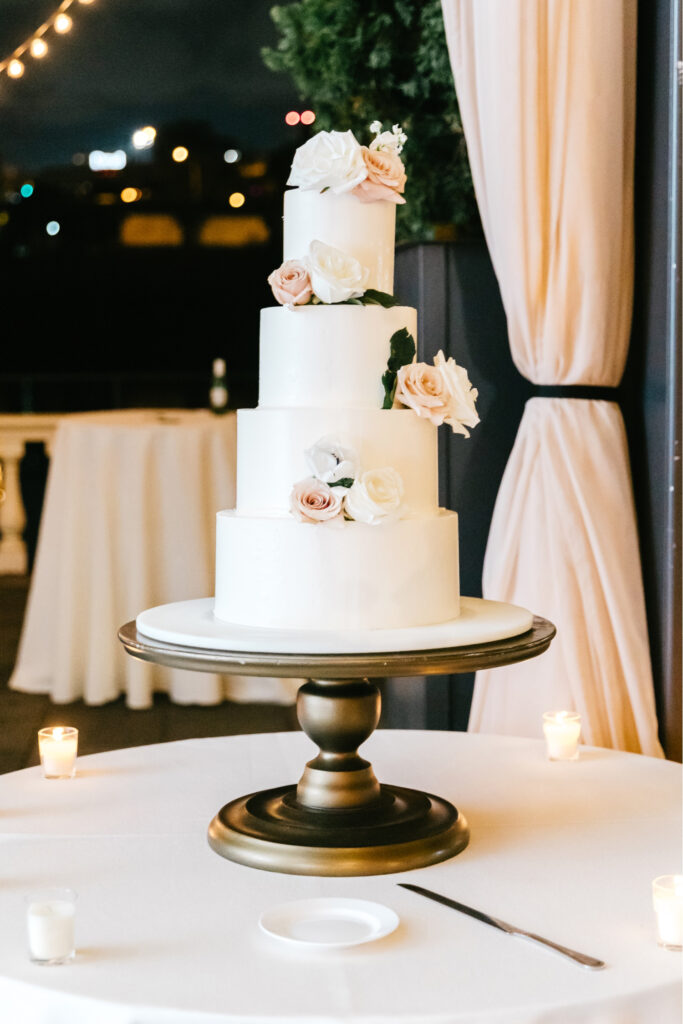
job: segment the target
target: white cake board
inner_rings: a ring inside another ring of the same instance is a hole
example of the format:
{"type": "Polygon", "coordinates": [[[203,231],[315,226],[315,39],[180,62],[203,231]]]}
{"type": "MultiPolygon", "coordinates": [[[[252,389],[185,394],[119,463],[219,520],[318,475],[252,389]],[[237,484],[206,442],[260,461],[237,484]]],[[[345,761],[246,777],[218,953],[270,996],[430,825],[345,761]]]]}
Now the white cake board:
{"type": "Polygon", "coordinates": [[[473,645],[497,641],[520,635],[532,628],[533,614],[516,605],[476,598],[461,598],[461,614],[457,619],[434,625],[402,629],[355,631],[269,629],[232,624],[216,618],[213,613],[214,601],[213,597],[162,605],[143,611],[136,618],[137,630],[146,637],[175,645],[223,651],[239,651],[256,653],[309,654],[357,654],[430,650],[473,645]]]}

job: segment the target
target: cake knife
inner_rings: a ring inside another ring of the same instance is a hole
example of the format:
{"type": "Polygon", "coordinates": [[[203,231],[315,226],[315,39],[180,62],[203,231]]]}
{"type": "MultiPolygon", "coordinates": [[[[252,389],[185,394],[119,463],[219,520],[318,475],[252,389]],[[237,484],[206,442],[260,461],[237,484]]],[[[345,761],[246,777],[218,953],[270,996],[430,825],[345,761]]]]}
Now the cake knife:
{"type": "Polygon", "coordinates": [[[525,931],[487,914],[469,907],[452,899],[417,885],[406,883],[397,883],[398,885],[472,917],[507,933],[516,936],[538,943],[568,958],[582,966],[589,969],[600,969],[606,966],[603,961],[575,951],[543,938],[536,934],[525,931]]]}

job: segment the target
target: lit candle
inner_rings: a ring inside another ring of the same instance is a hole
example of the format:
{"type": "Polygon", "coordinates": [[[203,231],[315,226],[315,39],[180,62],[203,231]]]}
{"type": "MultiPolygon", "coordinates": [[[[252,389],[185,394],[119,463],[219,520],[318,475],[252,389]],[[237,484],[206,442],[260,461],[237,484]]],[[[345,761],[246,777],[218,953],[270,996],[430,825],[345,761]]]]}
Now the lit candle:
{"type": "Polygon", "coordinates": [[[28,941],[30,958],[36,963],[47,964],[56,964],[63,963],[75,954],[75,907],[76,895],[74,891],[69,889],[54,889],[45,891],[28,897],[27,918],[28,941]]]}
{"type": "Polygon", "coordinates": [[[566,711],[546,712],[543,716],[543,729],[546,739],[547,753],[549,760],[574,760],[578,758],[578,746],[581,727],[580,715],[576,712],[566,711]]]}
{"type": "Polygon", "coordinates": [[[44,778],[51,779],[72,778],[75,773],[75,765],[78,742],[78,729],[69,727],[42,728],[38,733],[39,743],[39,750],[44,778]]]}
{"type": "Polygon", "coordinates": [[[666,875],[656,878],[653,882],[653,904],[657,920],[658,944],[667,949],[678,951],[683,950],[683,875],[666,875]]]}

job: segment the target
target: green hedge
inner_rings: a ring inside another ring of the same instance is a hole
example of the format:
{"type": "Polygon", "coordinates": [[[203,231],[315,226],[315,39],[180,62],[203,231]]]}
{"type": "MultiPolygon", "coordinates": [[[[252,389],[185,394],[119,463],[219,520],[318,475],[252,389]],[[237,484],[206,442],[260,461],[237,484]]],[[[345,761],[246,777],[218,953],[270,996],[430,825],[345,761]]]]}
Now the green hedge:
{"type": "Polygon", "coordinates": [[[279,34],[278,46],[261,51],[268,69],[289,74],[302,99],[315,110],[317,130],[353,130],[361,144],[370,143],[369,123],[379,119],[388,128],[400,122],[409,138],[402,155],[407,171],[406,204],[397,208],[397,241],[425,240],[448,235],[450,226],[471,229],[478,223],[470,170],[446,44],[440,0],[300,0],[270,11],[279,34]]]}

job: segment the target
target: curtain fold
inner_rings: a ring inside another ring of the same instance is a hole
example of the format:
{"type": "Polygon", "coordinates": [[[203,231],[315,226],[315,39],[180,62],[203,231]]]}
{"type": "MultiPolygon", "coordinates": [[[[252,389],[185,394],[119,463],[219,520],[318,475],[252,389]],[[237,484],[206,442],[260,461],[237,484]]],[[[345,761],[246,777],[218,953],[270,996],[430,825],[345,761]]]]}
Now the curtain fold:
{"type": "MultiPolygon", "coordinates": [[[[636,0],[442,0],[446,34],[482,223],[501,290],[513,359],[520,372],[535,384],[618,386],[628,351],[633,286],[633,161],[635,112],[636,0]]],[[[635,514],[624,423],[617,404],[589,399],[535,398],[528,402],[496,501],[484,566],[484,596],[525,605],[556,622],[559,634],[546,654],[534,661],[477,674],[469,729],[540,736],[542,711],[562,708],[581,711],[585,742],[660,756],[635,514]]]]}

